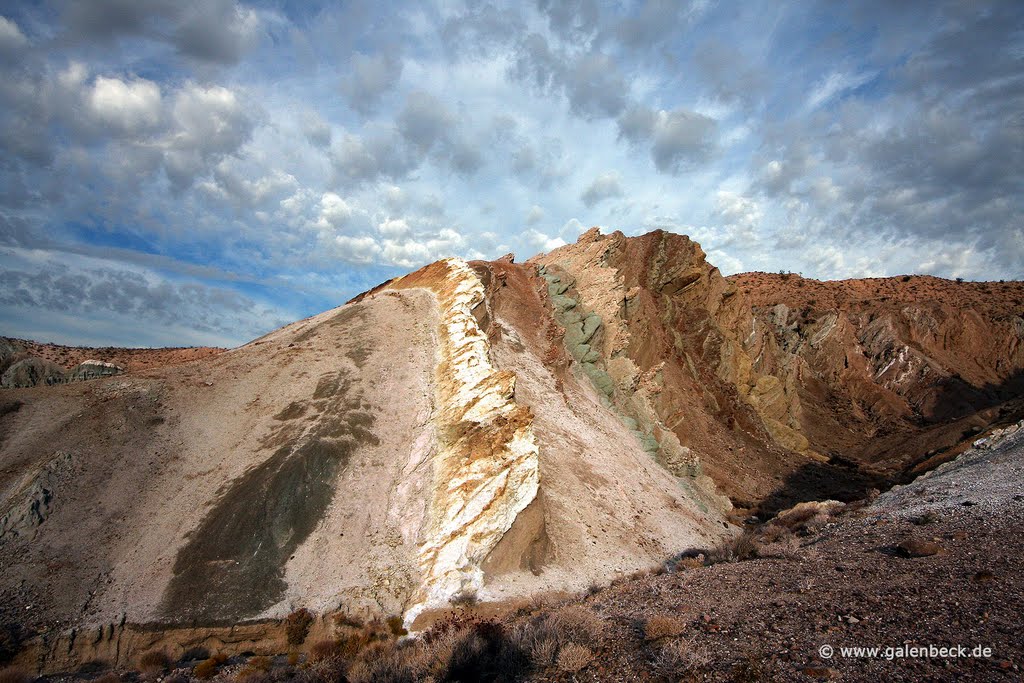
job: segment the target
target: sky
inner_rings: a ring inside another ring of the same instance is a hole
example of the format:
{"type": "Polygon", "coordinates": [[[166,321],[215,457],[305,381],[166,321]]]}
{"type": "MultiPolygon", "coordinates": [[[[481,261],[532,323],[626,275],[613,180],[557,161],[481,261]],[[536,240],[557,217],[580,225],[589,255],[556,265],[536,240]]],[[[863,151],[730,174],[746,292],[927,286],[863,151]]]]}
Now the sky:
{"type": "Polygon", "coordinates": [[[511,251],[521,260],[574,240],[590,226],[635,235],[659,229],[691,235],[724,273],[785,270],[823,279],[921,273],[980,280],[1021,279],[1024,269],[1024,2],[1006,2],[770,2],[542,0],[511,2],[243,2],[235,0],[42,0],[0,4],[0,335],[85,345],[237,345],[294,320],[328,309],[391,277],[446,256],[493,259],[511,251]]]}

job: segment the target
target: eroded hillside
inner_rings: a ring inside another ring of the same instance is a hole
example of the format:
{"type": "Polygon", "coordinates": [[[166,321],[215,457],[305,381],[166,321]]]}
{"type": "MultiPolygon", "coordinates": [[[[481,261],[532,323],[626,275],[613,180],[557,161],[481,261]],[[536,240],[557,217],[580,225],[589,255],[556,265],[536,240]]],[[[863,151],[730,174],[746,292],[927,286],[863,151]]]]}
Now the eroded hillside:
{"type": "Polygon", "coordinates": [[[382,285],[347,304],[223,353],[200,353],[181,365],[141,366],[111,378],[3,391],[0,413],[0,610],[36,670],[66,670],[91,659],[124,664],[141,649],[159,647],[173,654],[214,643],[221,652],[280,652],[287,628],[281,618],[303,607],[318,615],[313,632],[330,638],[336,614],[394,618],[417,631],[445,618],[454,603],[507,604],[546,591],[576,592],[732,537],[749,511],[767,514],[801,500],[853,500],[953,456],[972,433],[1019,418],[1024,334],[1019,283],[952,283],[924,277],[829,284],[761,273],[724,278],[692,240],[660,231],[634,238],[593,230],[576,242],[524,263],[444,260],[382,285]]]}

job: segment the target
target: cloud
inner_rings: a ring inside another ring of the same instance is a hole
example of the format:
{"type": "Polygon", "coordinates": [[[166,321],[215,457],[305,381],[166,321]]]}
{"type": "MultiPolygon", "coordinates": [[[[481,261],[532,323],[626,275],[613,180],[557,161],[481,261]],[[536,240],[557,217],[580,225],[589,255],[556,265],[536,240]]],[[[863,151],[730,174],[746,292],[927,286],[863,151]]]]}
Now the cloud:
{"type": "Polygon", "coordinates": [[[527,213],[525,220],[525,223],[532,226],[538,224],[544,217],[544,210],[539,206],[533,205],[527,213]]]}
{"type": "Polygon", "coordinates": [[[63,258],[59,261],[47,252],[35,252],[27,259],[24,252],[7,250],[5,256],[20,265],[0,271],[0,318],[16,319],[25,324],[24,313],[38,315],[42,311],[88,319],[112,315],[122,319],[135,321],[134,327],[153,325],[165,328],[185,328],[193,330],[202,338],[238,343],[274,328],[288,318],[286,314],[228,288],[211,286],[197,281],[172,281],[146,269],[126,269],[108,261],[97,259],[63,258]]]}
{"type": "Polygon", "coordinates": [[[590,51],[574,55],[566,51],[552,48],[544,36],[534,33],[525,37],[516,48],[515,59],[510,72],[516,78],[531,84],[542,92],[564,94],[568,101],[571,113],[587,119],[615,117],[626,107],[628,86],[616,63],[610,56],[599,51],[590,51]]]}
{"type": "Polygon", "coordinates": [[[708,116],[684,109],[666,110],[653,110],[637,104],[625,112],[618,118],[618,128],[620,137],[636,145],[649,145],[651,157],[657,169],[664,173],[679,173],[708,160],[714,152],[716,146],[717,122],[708,116]]]}
{"type": "Polygon", "coordinates": [[[522,233],[525,241],[534,251],[548,252],[566,244],[562,238],[557,236],[553,237],[535,229],[529,229],[522,233]]]}
{"type": "Polygon", "coordinates": [[[853,90],[867,83],[875,77],[873,73],[852,74],[839,72],[832,72],[818,83],[808,96],[804,109],[811,112],[840,95],[853,90]]]}
{"type": "Polygon", "coordinates": [[[640,4],[635,13],[624,18],[616,28],[616,36],[624,44],[632,48],[649,48],[658,44],[679,28],[685,14],[695,10],[678,0],[646,0],[640,4]]]}
{"type": "Polygon", "coordinates": [[[156,83],[143,79],[137,79],[127,82],[119,79],[98,76],[88,97],[88,104],[93,115],[104,124],[114,127],[125,133],[135,133],[156,127],[160,122],[162,114],[162,102],[160,89],[156,83]]]}
{"type": "Polygon", "coordinates": [[[330,124],[315,112],[307,111],[302,115],[301,120],[302,130],[308,141],[313,145],[317,147],[324,148],[329,147],[332,139],[332,132],[330,124]]]}
{"type": "Polygon", "coordinates": [[[351,108],[365,116],[375,112],[384,94],[392,89],[400,79],[403,65],[400,56],[390,49],[386,49],[382,54],[371,56],[358,53],[351,60],[349,73],[344,76],[341,83],[341,88],[351,108]]]}
{"type": "Polygon", "coordinates": [[[597,204],[606,199],[624,196],[624,192],[621,186],[619,173],[612,171],[599,175],[584,191],[580,196],[581,201],[589,208],[593,208],[597,204]]]}
{"type": "Polygon", "coordinates": [[[139,36],[170,45],[181,55],[204,61],[225,64],[235,64],[259,41],[261,22],[258,14],[253,10],[242,6],[232,0],[95,0],[88,2],[69,1],[64,4],[63,17],[67,35],[71,40],[80,42],[101,41],[112,41],[121,37],[139,36]]]}
{"type": "Polygon", "coordinates": [[[0,54],[13,54],[19,51],[28,45],[28,41],[16,23],[5,17],[0,16],[0,54]]]}

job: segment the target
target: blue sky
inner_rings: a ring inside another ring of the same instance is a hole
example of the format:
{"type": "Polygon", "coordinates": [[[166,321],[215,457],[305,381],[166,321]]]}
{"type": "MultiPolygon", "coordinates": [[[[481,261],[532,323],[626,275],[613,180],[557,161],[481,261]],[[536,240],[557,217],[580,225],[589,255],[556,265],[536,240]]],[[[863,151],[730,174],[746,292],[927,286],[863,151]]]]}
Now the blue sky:
{"type": "Polygon", "coordinates": [[[725,273],[784,269],[823,279],[921,273],[976,279],[1018,279],[1024,263],[1024,5],[1018,2],[555,2],[287,3],[222,0],[97,0],[5,3],[0,13],[0,334],[71,343],[135,345],[238,344],[292,320],[327,309],[388,278],[442,257],[494,258],[512,250],[522,259],[570,241],[592,224],[634,235],[660,228],[693,236],[725,273]]]}

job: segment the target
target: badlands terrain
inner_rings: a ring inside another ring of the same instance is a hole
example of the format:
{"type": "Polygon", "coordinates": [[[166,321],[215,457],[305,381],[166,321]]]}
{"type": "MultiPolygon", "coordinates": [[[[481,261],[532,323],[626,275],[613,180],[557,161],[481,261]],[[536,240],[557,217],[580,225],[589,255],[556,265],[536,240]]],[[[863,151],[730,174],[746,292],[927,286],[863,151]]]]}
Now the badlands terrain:
{"type": "Polygon", "coordinates": [[[689,238],[659,231],[633,238],[591,230],[574,243],[517,264],[510,255],[492,262],[440,261],[235,349],[74,349],[12,339],[2,342],[5,388],[0,391],[0,657],[14,683],[17,672],[83,679],[117,676],[279,680],[1020,680],[1019,635],[1024,394],[1024,283],[955,282],[922,275],[823,283],[787,273],[722,276],[689,238]],[[839,647],[985,645],[991,656],[959,659],[842,656],[839,647]],[[93,360],[95,376],[73,370],[93,360]]]}

